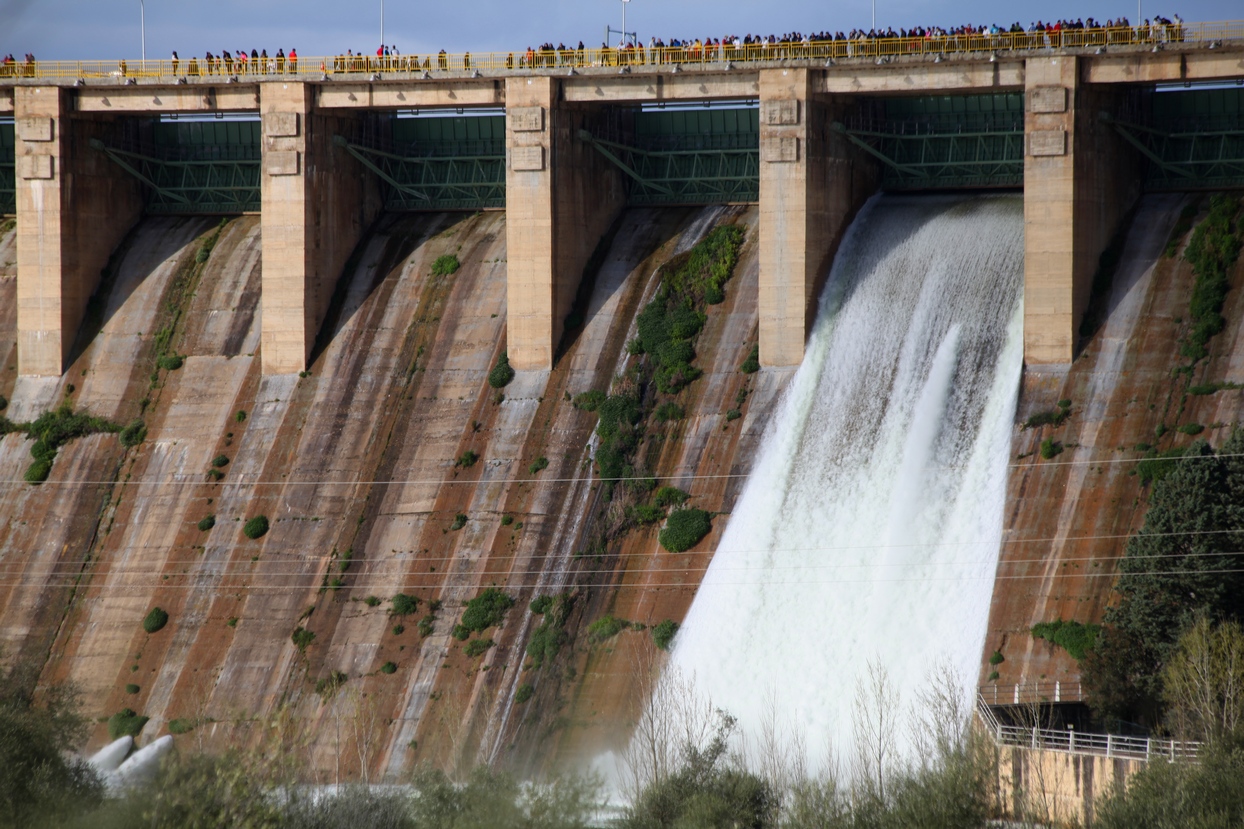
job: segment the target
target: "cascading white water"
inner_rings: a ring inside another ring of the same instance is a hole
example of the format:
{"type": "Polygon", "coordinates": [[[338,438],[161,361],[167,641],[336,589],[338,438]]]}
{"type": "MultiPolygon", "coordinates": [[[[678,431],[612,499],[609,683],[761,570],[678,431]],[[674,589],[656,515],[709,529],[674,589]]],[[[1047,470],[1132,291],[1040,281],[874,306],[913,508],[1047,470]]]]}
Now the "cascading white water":
{"type": "Polygon", "coordinates": [[[812,759],[823,759],[830,745],[837,757],[850,757],[852,708],[858,683],[870,660],[883,665],[900,696],[911,702],[936,662],[947,663],[971,684],[979,667],[1000,539],[1011,429],[1022,362],[1023,201],[1017,196],[878,197],[860,213],[840,250],[825,289],[806,355],[770,425],[757,460],[676,641],[671,662],[719,707],[738,718],[743,734],[756,730],[776,701],[779,716],[797,723],[812,759]]]}

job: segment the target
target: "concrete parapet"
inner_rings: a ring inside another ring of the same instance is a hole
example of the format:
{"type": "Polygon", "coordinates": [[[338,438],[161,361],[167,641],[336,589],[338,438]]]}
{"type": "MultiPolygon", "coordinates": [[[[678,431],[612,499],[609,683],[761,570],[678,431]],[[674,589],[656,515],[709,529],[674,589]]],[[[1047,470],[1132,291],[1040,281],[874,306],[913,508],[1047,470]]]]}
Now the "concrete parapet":
{"type": "Polygon", "coordinates": [[[89,140],[102,134],[108,121],[73,114],[71,91],[57,87],[21,86],[14,89],[16,182],[18,227],[17,238],[18,367],[21,375],[58,376],[63,372],[88,303],[112,251],[142,214],[142,198],[139,184],[101,155],[89,149],[89,140]]]}
{"type": "Polygon", "coordinates": [[[262,361],[264,374],[286,374],[305,370],[337,280],[358,241],[382,208],[376,180],[343,150],[333,145],[334,134],[356,137],[361,116],[316,110],[313,89],[308,83],[288,82],[263,84],[261,96],[262,140],[261,196],[262,200],[262,361]]]}
{"type": "Polygon", "coordinates": [[[626,194],[619,172],[576,134],[587,125],[592,107],[565,103],[560,80],[546,76],[508,79],[506,87],[507,120],[506,124],[507,344],[509,359],[517,370],[551,369],[563,329],[564,319],[571,307],[585,266],[597,244],[624,205],[626,194]]]}
{"type": "Polygon", "coordinates": [[[1130,776],[1145,766],[1144,760],[1071,753],[1041,748],[1025,748],[1006,746],[999,749],[997,802],[1001,813],[1018,820],[1033,820],[1061,825],[1084,825],[1091,822],[1098,802],[1117,787],[1124,785],[1130,776]]]}
{"type": "Polygon", "coordinates": [[[796,366],[802,361],[805,341],[815,316],[817,296],[842,235],[858,207],[876,190],[878,179],[875,162],[861,158],[842,136],[831,129],[835,113],[849,105],[842,99],[831,99],[815,95],[816,80],[808,69],[765,69],[760,74],[760,202],[759,245],[760,267],[759,298],[760,359],[765,366],[796,366]]]}

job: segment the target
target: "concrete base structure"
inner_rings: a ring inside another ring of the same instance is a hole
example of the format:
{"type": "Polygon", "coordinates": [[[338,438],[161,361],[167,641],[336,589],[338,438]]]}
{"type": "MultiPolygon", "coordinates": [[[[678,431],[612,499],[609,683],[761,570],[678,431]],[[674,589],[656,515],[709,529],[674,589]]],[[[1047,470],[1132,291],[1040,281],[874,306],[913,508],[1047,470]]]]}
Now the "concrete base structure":
{"type": "Polygon", "coordinates": [[[107,121],[74,115],[69,90],[54,86],[42,87],[24,86],[14,89],[16,183],[18,226],[17,238],[18,288],[18,367],[21,375],[59,376],[66,367],[85,309],[112,252],[141,216],[143,202],[138,184],[101,154],[89,149],[88,141],[108,127],[107,121]]]}
{"type": "Polygon", "coordinates": [[[879,178],[875,162],[863,158],[831,127],[836,113],[849,105],[849,99],[817,97],[813,73],[806,69],[769,69],[760,71],[760,216],[759,352],[763,366],[792,366],[802,362],[805,342],[815,316],[818,294],[838,245],[854,213],[876,189],[879,178]]]}
{"type": "Polygon", "coordinates": [[[349,114],[331,115],[314,109],[314,87],[303,82],[263,84],[260,103],[262,123],[262,316],[261,351],[264,374],[286,374],[305,370],[339,275],[364,232],[383,207],[375,178],[331,140],[338,133],[354,139],[362,116],[349,114]]]}
{"type": "Polygon", "coordinates": [[[593,107],[564,103],[560,80],[548,76],[508,79],[506,88],[507,118],[506,212],[508,276],[507,283],[507,346],[510,363],[519,370],[544,370],[552,368],[567,316],[590,255],[625,204],[626,192],[619,171],[576,134],[588,124],[593,107]]]}
{"type": "Polygon", "coordinates": [[[1097,803],[1118,787],[1125,785],[1128,778],[1146,765],[1143,760],[1119,758],[1007,746],[998,748],[998,786],[996,795],[999,811],[1012,819],[1037,821],[1042,824],[1083,825],[1092,821],[1097,803]]]}
{"type": "Polygon", "coordinates": [[[1114,93],[1082,83],[1078,57],[1028,58],[1026,70],[1024,196],[1025,264],[1025,362],[1031,364],[1069,364],[1076,354],[1079,324],[1089,303],[1092,282],[1100,256],[1126,214],[1140,194],[1140,169],[1135,154],[1099,117],[1100,111],[1112,109],[1114,93]]]}

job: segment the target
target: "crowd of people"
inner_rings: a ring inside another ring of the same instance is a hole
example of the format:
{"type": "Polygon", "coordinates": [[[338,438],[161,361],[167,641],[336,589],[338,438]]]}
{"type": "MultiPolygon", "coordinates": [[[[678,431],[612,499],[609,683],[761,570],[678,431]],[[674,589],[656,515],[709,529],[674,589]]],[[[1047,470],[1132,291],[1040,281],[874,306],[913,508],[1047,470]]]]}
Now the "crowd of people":
{"type": "Polygon", "coordinates": [[[22,62],[18,62],[13,54],[9,53],[0,59],[0,77],[13,77],[28,76],[33,77],[36,64],[36,60],[33,54],[27,52],[22,62]]]}

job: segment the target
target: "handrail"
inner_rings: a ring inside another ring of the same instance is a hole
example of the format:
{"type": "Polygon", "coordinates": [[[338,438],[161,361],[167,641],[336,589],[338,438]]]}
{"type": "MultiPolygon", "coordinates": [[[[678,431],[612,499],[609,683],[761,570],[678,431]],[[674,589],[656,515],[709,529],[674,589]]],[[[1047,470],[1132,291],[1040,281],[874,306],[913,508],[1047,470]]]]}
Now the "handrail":
{"type": "Polygon", "coordinates": [[[789,61],[829,61],[858,58],[883,60],[896,57],[930,55],[942,57],[989,53],[993,58],[1006,53],[1038,52],[1060,49],[1107,49],[1118,46],[1151,46],[1161,48],[1168,44],[1201,44],[1215,49],[1227,41],[1244,40],[1244,20],[1130,27],[1101,27],[1039,32],[1016,32],[849,39],[795,43],[622,48],[546,49],[511,52],[412,54],[386,57],[356,56],[299,57],[295,60],[269,57],[265,64],[256,66],[248,59],[214,60],[210,65],[202,58],[146,60],[34,61],[0,65],[0,82],[9,79],[108,79],[130,83],[142,79],[182,79],[237,81],[277,76],[317,79],[345,75],[408,77],[436,72],[527,71],[597,67],[682,67],[698,65],[725,68],[738,64],[789,61]]]}
{"type": "Polygon", "coordinates": [[[1011,683],[995,683],[979,686],[978,695],[982,703],[1000,706],[1034,703],[1070,703],[1083,701],[1083,690],[1080,682],[1047,681],[1047,682],[1011,683]]]}

